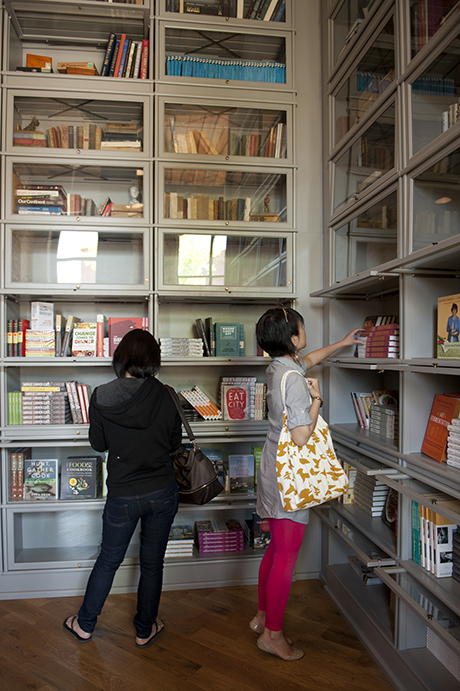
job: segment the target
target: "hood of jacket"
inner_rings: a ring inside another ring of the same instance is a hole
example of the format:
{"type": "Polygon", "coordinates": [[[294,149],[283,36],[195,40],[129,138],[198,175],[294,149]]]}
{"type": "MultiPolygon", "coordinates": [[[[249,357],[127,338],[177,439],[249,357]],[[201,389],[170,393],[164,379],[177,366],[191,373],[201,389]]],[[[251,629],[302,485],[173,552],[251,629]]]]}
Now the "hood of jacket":
{"type": "Polygon", "coordinates": [[[102,386],[95,390],[92,403],[98,410],[101,417],[121,427],[129,429],[146,429],[151,426],[162,407],[165,397],[169,395],[163,384],[154,377],[148,377],[143,382],[134,392],[131,396],[127,395],[127,384],[120,379],[103,386],[111,386],[111,397],[120,400],[113,405],[101,405],[100,400],[104,400],[104,396],[98,395],[102,386]],[[117,384],[119,389],[117,393],[117,384]]]}

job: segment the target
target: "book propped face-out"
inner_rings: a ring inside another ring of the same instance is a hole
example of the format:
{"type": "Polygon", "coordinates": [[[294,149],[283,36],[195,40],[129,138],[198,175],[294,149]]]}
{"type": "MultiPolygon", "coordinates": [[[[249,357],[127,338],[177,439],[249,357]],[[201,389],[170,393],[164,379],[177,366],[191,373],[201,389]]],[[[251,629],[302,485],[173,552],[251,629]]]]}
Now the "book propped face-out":
{"type": "Polygon", "coordinates": [[[460,293],[438,298],[438,309],[436,358],[460,359],[460,318],[459,314],[460,298],[460,293]]]}

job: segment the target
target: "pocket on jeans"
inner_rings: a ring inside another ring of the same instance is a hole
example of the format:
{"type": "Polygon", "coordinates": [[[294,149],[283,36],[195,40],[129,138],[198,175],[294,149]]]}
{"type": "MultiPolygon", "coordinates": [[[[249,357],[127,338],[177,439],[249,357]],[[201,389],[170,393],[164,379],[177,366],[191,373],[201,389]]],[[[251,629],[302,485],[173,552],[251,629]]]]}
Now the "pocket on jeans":
{"type": "Polygon", "coordinates": [[[179,494],[177,485],[174,485],[159,493],[157,497],[150,499],[151,510],[153,514],[166,517],[174,517],[177,512],[179,504],[179,494]]]}
{"type": "Polygon", "coordinates": [[[130,521],[129,506],[125,499],[117,497],[108,496],[107,499],[104,511],[104,517],[109,524],[120,527],[130,521]]]}

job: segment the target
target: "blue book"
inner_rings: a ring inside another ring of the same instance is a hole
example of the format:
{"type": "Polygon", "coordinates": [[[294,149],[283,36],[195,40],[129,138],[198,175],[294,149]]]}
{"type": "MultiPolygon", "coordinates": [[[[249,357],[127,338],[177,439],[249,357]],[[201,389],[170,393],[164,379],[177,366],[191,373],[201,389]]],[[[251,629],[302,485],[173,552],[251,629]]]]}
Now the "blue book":
{"type": "Polygon", "coordinates": [[[62,214],[62,206],[49,206],[27,205],[23,205],[18,208],[17,213],[20,214],[34,213],[55,214],[62,214]]]}
{"type": "Polygon", "coordinates": [[[108,74],[109,77],[113,77],[116,64],[121,41],[122,40],[118,39],[115,44],[111,62],[108,74]]]}
{"type": "Polygon", "coordinates": [[[274,21],[276,22],[281,21],[283,15],[285,11],[285,0],[282,0],[280,4],[273,20],[274,21]]]}
{"type": "Polygon", "coordinates": [[[117,77],[122,77],[123,75],[124,64],[125,64],[128,48],[130,42],[126,37],[123,46],[121,59],[118,72],[117,77]]]}
{"type": "Polygon", "coordinates": [[[108,76],[111,64],[112,59],[116,44],[116,34],[111,33],[109,37],[104,58],[102,67],[101,72],[101,76],[108,76]]]}
{"type": "Polygon", "coordinates": [[[240,336],[239,323],[234,322],[228,323],[216,322],[215,327],[216,353],[216,357],[239,357],[240,351],[240,336]]]}

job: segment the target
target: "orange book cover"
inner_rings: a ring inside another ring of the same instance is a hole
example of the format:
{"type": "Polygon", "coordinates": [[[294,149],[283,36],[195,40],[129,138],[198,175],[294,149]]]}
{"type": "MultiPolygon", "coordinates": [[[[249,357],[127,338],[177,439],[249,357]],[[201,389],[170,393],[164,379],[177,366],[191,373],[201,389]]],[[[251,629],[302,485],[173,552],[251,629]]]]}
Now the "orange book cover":
{"type": "Polygon", "coordinates": [[[26,67],[48,68],[52,68],[52,57],[45,56],[33,54],[26,54],[26,67]]]}
{"type": "Polygon", "coordinates": [[[446,453],[448,433],[447,427],[451,422],[453,418],[459,417],[460,411],[460,399],[451,396],[440,394],[436,394],[434,399],[421,449],[422,453],[437,461],[441,462],[446,460],[446,453]]]}
{"type": "Polygon", "coordinates": [[[125,334],[132,329],[139,329],[148,330],[148,317],[109,317],[108,322],[109,350],[109,356],[112,357],[115,350],[125,334]]]}

